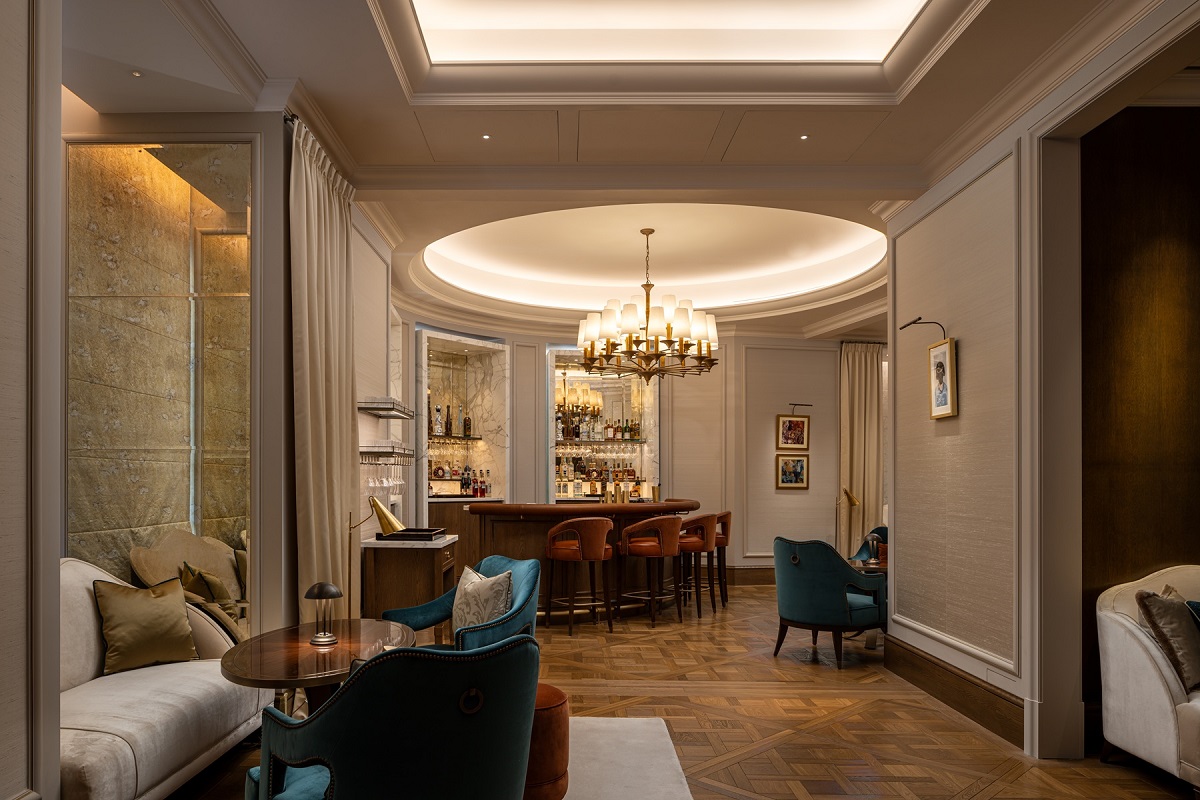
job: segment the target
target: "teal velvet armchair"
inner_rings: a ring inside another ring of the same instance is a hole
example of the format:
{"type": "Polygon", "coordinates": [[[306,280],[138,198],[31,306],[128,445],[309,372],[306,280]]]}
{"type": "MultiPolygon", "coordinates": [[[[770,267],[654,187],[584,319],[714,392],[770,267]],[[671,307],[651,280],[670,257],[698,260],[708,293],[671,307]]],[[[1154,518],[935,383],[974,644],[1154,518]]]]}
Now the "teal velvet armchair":
{"type": "MultiPolygon", "coordinates": [[[[537,560],[515,560],[492,554],[484,559],[473,569],[485,577],[493,577],[512,570],[512,600],[510,610],[497,619],[475,626],[464,627],[454,631],[454,650],[476,649],[521,633],[535,634],[541,563],[537,560]]],[[[457,586],[435,600],[419,606],[383,611],[383,619],[404,624],[416,630],[421,630],[451,619],[456,591],[457,586]]]]}
{"type": "Polygon", "coordinates": [[[535,639],[522,634],[481,649],[461,652],[407,647],[382,653],[363,663],[311,717],[298,721],[269,706],[263,713],[261,763],[247,772],[245,800],[362,800],[368,798],[521,800],[524,790],[538,680],[539,652],[535,639]]]}
{"type": "Polygon", "coordinates": [[[774,541],[774,558],[779,620],[779,632],[774,654],[778,655],[789,627],[811,630],[814,649],[819,631],[832,631],[837,667],[842,667],[842,634],[848,632],[856,633],[875,628],[887,630],[886,574],[861,574],[824,541],[807,541],[799,542],[777,537],[774,541]]]}

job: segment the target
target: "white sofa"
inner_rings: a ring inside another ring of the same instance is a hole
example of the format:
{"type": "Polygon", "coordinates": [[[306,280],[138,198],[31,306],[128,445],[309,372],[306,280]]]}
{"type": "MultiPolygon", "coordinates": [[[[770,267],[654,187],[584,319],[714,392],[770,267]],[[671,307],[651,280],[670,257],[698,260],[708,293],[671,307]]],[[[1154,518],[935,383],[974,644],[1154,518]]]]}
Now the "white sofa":
{"type": "Polygon", "coordinates": [[[163,798],[260,726],[262,709],[273,701],[273,691],[236,686],[221,675],[219,659],[233,642],[207,615],[189,606],[187,612],[199,660],[152,666],[103,676],[105,642],[91,583],[96,579],[124,583],[93,564],[67,558],[60,565],[61,602],[60,689],[62,799],[126,800],[163,798]]]}
{"type": "Polygon", "coordinates": [[[1140,624],[1135,595],[1141,589],[1160,593],[1167,584],[1175,587],[1185,598],[1200,600],[1200,565],[1180,565],[1161,570],[1136,581],[1111,587],[1098,598],[1097,611],[1102,687],[1103,730],[1105,741],[1200,787],[1200,690],[1189,693],[1151,632],[1140,624]]]}

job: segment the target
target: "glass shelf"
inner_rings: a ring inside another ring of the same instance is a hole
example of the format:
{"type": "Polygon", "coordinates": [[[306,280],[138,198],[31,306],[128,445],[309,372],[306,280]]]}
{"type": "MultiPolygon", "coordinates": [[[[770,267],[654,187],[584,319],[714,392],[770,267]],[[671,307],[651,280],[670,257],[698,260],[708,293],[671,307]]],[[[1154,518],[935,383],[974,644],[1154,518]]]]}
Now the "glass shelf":
{"type": "Polygon", "coordinates": [[[414,411],[405,406],[397,399],[390,397],[367,397],[357,403],[357,410],[380,418],[391,419],[415,419],[414,411]]]}
{"type": "Polygon", "coordinates": [[[642,444],[646,440],[639,439],[617,440],[619,439],[605,440],[568,439],[555,441],[556,446],[578,446],[582,445],[591,446],[618,446],[642,444]]]}
{"type": "Polygon", "coordinates": [[[472,435],[473,436],[451,435],[429,435],[429,439],[431,443],[445,441],[481,441],[483,437],[472,435]]]}

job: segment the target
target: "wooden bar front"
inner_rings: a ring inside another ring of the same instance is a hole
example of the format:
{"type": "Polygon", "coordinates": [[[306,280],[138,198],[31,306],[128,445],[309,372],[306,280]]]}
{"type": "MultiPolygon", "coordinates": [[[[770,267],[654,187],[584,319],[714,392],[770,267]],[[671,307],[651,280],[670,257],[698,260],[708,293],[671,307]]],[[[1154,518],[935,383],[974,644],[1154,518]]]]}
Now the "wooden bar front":
{"type": "MultiPolygon", "coordinates": [[[[701,507],[698,501],[677,499],[663,502],[615,503],[515,504],[497,503],[473,503],[469,505],[469,513],[479,519],[479,525],[474,532],[479,554],[498,554],[517,559],[539,559],[542,563],[542,608],[546,607],[546,566],[544,556],[547,533],[550,528],[564,520],[582,517],[607,517],[613,520],[615,530],[609,540],[615,544],[625,526],[651,517],[686,514],[701,507]]],[[[645,573],[628,563],[625,578],[627,587],[642,586],[645,573]]],[[[616,576],[613,572],[612,580],[615,589],[616,576]]],[[[581,588],[585,583],[577,582],[581,588]]]]}

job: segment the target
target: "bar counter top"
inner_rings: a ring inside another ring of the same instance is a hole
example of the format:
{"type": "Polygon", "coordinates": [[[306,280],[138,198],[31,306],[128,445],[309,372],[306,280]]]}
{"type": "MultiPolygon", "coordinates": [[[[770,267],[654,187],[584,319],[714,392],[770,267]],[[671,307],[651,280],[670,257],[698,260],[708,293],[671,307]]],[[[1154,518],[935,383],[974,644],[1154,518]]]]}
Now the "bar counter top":
{"type": "Polygon", "coordinates": [[[701,505],[697,500],[673,499],[658,502],[602,503],[598,502],[547,504],[471,503],[468,509],[472,515],[532,518],[567,518],[593,516],[630,516],[649,517],[662,515],[686,513],[697,510],[701,505]]]}

